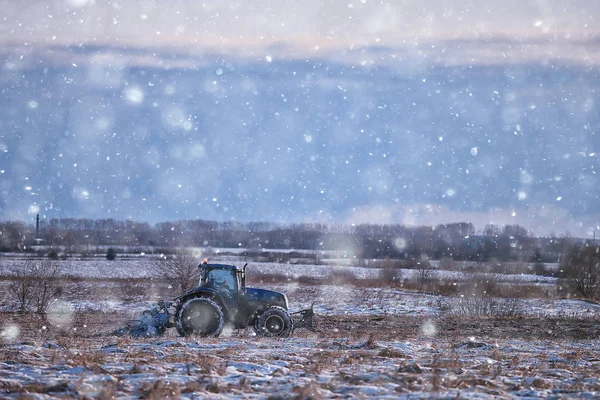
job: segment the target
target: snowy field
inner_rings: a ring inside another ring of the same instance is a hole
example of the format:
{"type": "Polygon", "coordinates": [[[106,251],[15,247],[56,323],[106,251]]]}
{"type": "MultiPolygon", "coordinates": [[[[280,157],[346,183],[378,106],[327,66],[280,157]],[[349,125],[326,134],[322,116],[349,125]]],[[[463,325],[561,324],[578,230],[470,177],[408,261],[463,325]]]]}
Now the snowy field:
{"type": "MultiPolygon", "coordinates": [[[[158,259],[149,257],[135,257],[128,259],[119,259],[111,262],[104,259],[82,260],[73,259],[52,261],[60,266],[61,274],[72,277],[100,279],[149,279],[153,277],[152,264],[158,259]]],[[[300,277],[308,277],[321,278],[333,275],[339,272],[348,272],[360,279],[377,277],[381,268],[354,267],[349,260],[346,264],[342,262],[336,265],[292,264],[267,262],[249,262],[247,271],[249,275],[253,273],[287,275],[291,279],[296,279],[300,277]]],[[[545,284],[554,284],[557,278],[531,274],[509,274],[500,276],[502,282],[513,282],[545,284]]],[[[24,260],[19,258],[0,258],[0,276],[11,276],[23,265],[24,260]]],[[[458,271],[437,270],[433,269],[432,278],[453,282],[463,280],[469,275],[458,271]]],[[[211,258],[211,262],[237,265],[240,269],[246,262],[215,257],[211,258]]],[[[398,269],[404,277],[409,278],[418,274],[417,270],[411,269],[398,269]]]]}
{"type": "Polygon", "coordinates": [[[18,398],[25,392],[40,399],[46,396],[100,398],[258,398],[387,398],[391,399],[460,398],[565,398],[598,398],[600,391],[600,341],[585,339],[573,341],[540,339],[467,337],[459,333],[452,335],[436,335],[434,323],[429,322],[423,332],[400,337],[396,340],[379,340],[376,335],[358,339],[342,337],[304,337],[281,340],[238,337],[199,340],[174,338],[147,339],[66,337],[8,342],[0,346],[0,397],[18,398]]]}
{"type": "MultiPolygon", "coordinates": [[[[349,284],[343,285],[301,285],[296,281],[300,278],[355,277],[359,279],[376,279],[380,273],[380,268],[366,268],[338,265],[297,265],[261,262],[248,264],[247,272],[252,282],[252,276],[274,276],[283,277],[284,282],[253,284],[287,293],[292,310],[303,309],[316,300],[316,311],[321,314],[406,314],[435,315],[439,313],[440,303],[446,297],[400,290],[392,288],[359,287],[349,284]]],[[[152,258],[109,261],[105,260],[76,260],[54,261],[60,265],[62,274],[75,279],[64,284],[62,300],[68,303],[70,308],[77,310],[106,311],[119,311],[133,316],[152,306],[157,300],[180,294],[166,290],[163,283],[156,279],[152,267],[152,258]]],[[[545,298],[522,300],[522,312],[531,315],[595,315],[598,306],[583,301],[545,298]]],[[[550,288],[554,286],[556,278],[526,274],[518,275],[495,275],[500,283],[509,285],[532,284],[550,288]]],[[[469,274],[453,271],[433,270],[432,279],[458,284],[468,278],[469,274]]],[[[0,276],[11,277],[24,264],[22,259],[1,259],[0,264],[0,276]]],[[[15,303],[0,296],[0,311],[15,310],[15,303]]],[[[404,279],[416,278],[418,271],[410,269],[398,269],[404,279]]],[[[0,282],[0,289],[7,291],[6,282],[0,282]]]]}
{"type": "MultiPolygon", "coordinates": [[[[250,263],[248,273],[286,275],[290,281],[256,285],[287,293],[292,311],[307,307],[315,300],[317,334],[299,329],[291,339],[267,339],[254,337],[251,329],[239,331],[225,330],[219,339],[180,338],[171,330],[161,338],[141,339],[114,337],[110,333],[151,306],[168,291],[165,284],[153,279],[148,259],[125,260],[60,261],[64,273],[79,278],[64,282],[62,298],[51,305],[47,316],[23,315],[12,312],[16,305],[5,296],[0,298],[0,398],[18,398],[27,392],[35,398],[59,397],[128,398],[343,398],[477,398],[556,397],[597,398],[600,394],[600,306],[579,300],[540,298],[518,300],[518,316],[508,318],[458,317],[447,310],[462,298],[427,294],[391,288],[365,287],[350,285],[298,284],[297,277],[326,277],[350,272],[358,278],[378,277],[378,269],[337,266],[250,263]]],[[[506,275],[501,278],[507,284],[554,285],[554,279],[530,275],[506,275]]],[[[2,259],[0,265],[0,275],[10,276],[23,261],[2,259]]],[[[466,279],[460,272],[436,271],[439,278],[454,282],[466,279]]],[[[7,281],[1,281],[0,292],[7,294],[7,281]]],[[[405,277],[415,271],[403,270],[405,277]]]]}
{"type": "MultiPolygon", "coordinates": [[[[327,285],[302,286],[295,283],[288,284],[267,284],[262,287],[282,292],[288,296],[291,312],[309,307],[314,300],[316,315],[333,316],[407,315],[425,317],[438,317],[444,315],[444,305],[451,305],[461,301],[460,297],[451,297],[412,292],[389,288],[363,288],[351,286],[327,285]]],[[[164,290],[156,283],[144,288],[143,284],[114,285],[107,283],[87,284],[79,282],[66,284],[65,291],[70,292],[49,309],[61,312],[66,308],[75,312],[117,313],[131,319],[137,319],[142,311],[154,307],[159,298],[169,299],[175,296],[164,295],[164,290]],[[139,294],[133,295],[129,293],[132,289],[139,294]]],[[[574,299],[520,299],[517,304],[519,314],[538,318],[555,317],[600,318],[600,305],[574,299]]],[[[0,312],[16,311],[15,301],[0,300],[0,312]]],[[[7,291],[4,285],[0,282],[0,289],[7,291]]]]}

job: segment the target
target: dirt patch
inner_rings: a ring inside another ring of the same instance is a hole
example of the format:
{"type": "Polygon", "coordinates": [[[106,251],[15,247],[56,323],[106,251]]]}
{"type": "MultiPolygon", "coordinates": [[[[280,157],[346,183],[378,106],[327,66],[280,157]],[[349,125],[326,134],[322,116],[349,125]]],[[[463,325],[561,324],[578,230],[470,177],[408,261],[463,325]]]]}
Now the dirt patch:
{"type": "MultiPolygon", "coordinates": [[[[592,340],[600,337],[600,321],[593,319],[555,318],[529,318],[507,319],[442,317],[426,318],[418,316],[400,316],[380,315],[356,316],[316,315],[316,325],[318,330],[316,334],[303,329],[295,330],[294,337],[333,339],[342,337],[357,340],[373,336],[380,340],[405,340],[423,337],[433,337],[450,339],[456,336],[497,339],[516,338],[520,339],[573,340],[592,340]]],[[[68,336],[82,338],[104,336],[124,325],[128,321],[127,317],[119,313],[87,312],[76,312],[68,325],[54,326],[47,316],[34,314],[0,313],[0,319],[7,324],[17,325],[20,330],[20,337],[27,340],[40,339],[49,339],[68,336]]],[[[246,337],[252,335],[251,328],[244,330],[235,330],[230,333],[235,337],[246,337]]],[[[175,330],[170,330],[165,337],[177,337],[175,330]]]]}
{"type": "Polygon", "coordinates": [[[452,318],[442,317],[429,319],[415,316],[387,316],[375,315],[371,316],[327,316],[316,319],[320,337],[347,337],[358,338],[374,335],[384,340],[400,340],[424,336],[431,336],[450,339],[458,334],[464,337],[495,338],[543,339],[590,340],[600,338],[600,322],[593,319],[543,318],[494,319],[490,318],[452,318]]]}

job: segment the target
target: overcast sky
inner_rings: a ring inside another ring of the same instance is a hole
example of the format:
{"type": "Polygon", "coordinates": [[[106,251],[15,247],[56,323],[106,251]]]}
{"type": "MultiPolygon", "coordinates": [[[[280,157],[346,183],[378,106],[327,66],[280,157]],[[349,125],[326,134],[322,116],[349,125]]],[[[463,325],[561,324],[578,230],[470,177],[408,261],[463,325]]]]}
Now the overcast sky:
{"type": "Polygon", "coordinates": [[[600,27],[596,20],[600,13],[600,2],[596,0],[427,0],[423,1],[399,0],[390,2],[369,0],[249,1],[144,0],[138,1],[78,0],[26,1],[2,0],[0,4],[2,41],[53,41],[73,43],[95,41],[117,43],[158,44],[185,43],[237,45],[285,42],[310,46],[333,44],[370,44],[397,45],[416,38],[431,39],[478,38],[488,36],[505,36],[515,39],[547,37],[552,38],[588,38],[598,35],[600,27]]]}
{"type": "Polygon", "coordinates": [[[467,220],[477,223],[519,223],[539,234],[568,231],[584,236],[600,228],[599,193],[596,176],[600,151],[597,81],[600,62],[600,0],[376,1],[214,1],[0,0],[0,218],[33,218],[38,211],[48,216],[117,217],[156,221],[185,218],[388,223],[429,224],[467,220]],[[385,147],[384,158],[374,162],[379,147],[385,147]]]}

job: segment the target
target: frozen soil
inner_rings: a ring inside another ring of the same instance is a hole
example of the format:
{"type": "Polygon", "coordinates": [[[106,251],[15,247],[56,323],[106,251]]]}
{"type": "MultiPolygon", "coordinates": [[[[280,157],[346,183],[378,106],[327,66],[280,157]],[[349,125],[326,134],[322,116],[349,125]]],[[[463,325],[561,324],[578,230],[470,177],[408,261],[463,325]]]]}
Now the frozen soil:
{"type": "Polygon", "coordinates": [[[532,318],[504,319],[372,315],[354,316],[333,315],[318,319],[318,334],[303,331],[291,339],[268,339],[254,337],[249,330],[227,331],[218,339],[180,338],[172,332],[161,338],[135,339],[107,335],[107,329],[118,326],[120,317],[115,313],[81,312],[61,328],[53,327],[46,317],[32,315],[0,314],[4,326],[20,326],[19,335],[0,343],[0,397],[17,398],[27,393],[39,398],[50,396],[68,397],[119,398],[347,398],[429,398],[434,395],[442,398],[523,397],[560,397],[597,398],[600,394],[600,324],[596,319],[532,318]]]}
{"type": "MultiPolygon", "coordinates": [[[[600,391],[600,306],[573,299],[531,298],[519,300],[519,316],[510,318],[459,317],[443,309],[444,304],[457,298],[406,291],[397,288],[361,287],[350,285],[303,285],[292,279],[286,283],[261,282],[257,286],[284,292],[288,295],[292,312],[315,302],[317,334],[300,329],[290,339],[267,339],[254,337],[251,330],[225,331],[219,339],[179,338],[172,328],[163,338],[133,339],[109,334],[163,298],[169,298],[176,294],[162,281],[125,275],[116,277],[71,278],[62,282],[60,298],[45,316],[15,313],[15,299],[0,296],[0,398],[20,398],[27,393],[33,398],[63,397],[92,398],[365,398],[475,398],[554,397],[599,398],[600,391]]],[[[0,281],[0,293],[8,293],[8,281],[0,281]]]]}

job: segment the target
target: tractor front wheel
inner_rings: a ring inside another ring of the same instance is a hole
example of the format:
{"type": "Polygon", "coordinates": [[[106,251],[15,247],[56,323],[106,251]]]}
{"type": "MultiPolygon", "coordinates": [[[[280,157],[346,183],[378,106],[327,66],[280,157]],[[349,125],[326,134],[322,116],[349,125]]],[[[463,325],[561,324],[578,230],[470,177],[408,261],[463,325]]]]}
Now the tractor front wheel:
{"type": "Polygon", "coordinates": [[[285,338],[290,336],[293,330],[293,321],[288,312],[283,307],[271,306],[262,311],[258,316],[254,327],[255,331],[258,336],[273,337],[280,337],[285,338]]]}
{"type": "Polygon", "coordinates": [[[220,334],[223,328],[224,318],[223,312],[218,304],[211,299],[203,297],[197,297],[188,300],[181,304],[177,309],[175,315],[176,326],[178,333],[182,336],[189,336],[193,334],[205,337],[211,336],[216,337],[220,334]]]}

